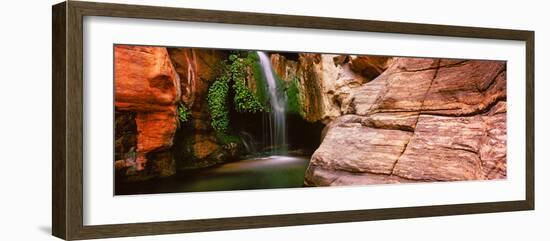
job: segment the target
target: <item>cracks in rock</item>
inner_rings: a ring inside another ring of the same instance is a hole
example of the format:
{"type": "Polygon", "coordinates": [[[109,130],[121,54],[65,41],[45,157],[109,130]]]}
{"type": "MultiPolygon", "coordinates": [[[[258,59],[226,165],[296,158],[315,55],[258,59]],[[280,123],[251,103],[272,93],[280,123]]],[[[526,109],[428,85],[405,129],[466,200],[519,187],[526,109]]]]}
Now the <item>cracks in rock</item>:
{"type": "Polygon", "coordinates": [[[477,151],[465,148],[455,147],[441,146],[442,148],[450,150],[458,150],[474,154],[480,159],[479,154],[480,156],[479,151],[477,151]]]}
{"type": "MultiPolygon", "coordinates": [[[[460,110],[464,109],[463,107],[445,108],[441,108],[425,110],[421,110],[422,108],[417,109],[419,110],[391,110],[387,109],[381,110],[375,110],[368,114],[370,115],[374,114],[387,113],[419,113],[419,115],[439,116],[444,117],[470,117],[489,113],[492,109],[494,107],[500,102],[505,102],[507,99],[506,95],[497,97],[486,106],[475,111],[470,112],[466,113],[442,113],[436,111],[449,111],[460,110]]],[[[478,106],[482,104],[483,103],[479,103],[478,106]]]]}
{"type": "MultiPolygon", "coordinates": [[[[420,112],[420,115],[440,116],[445,117],[471,117],[473,116],[485,114],[491,111],[492,108],[502,101],[506,101],[508,97],[504,96],[500,96],[496,98],[484,108],[481,108],[471,112],[467,113],[430,113],[431,111],[446,110],[454,110],[450,108],[448,109],[438,109],[423,111],[420,112]]],[[[478,106],[483,104],[479,103],[478,106]]],[[[464,109],[462,108],[455,108],[458,109],[464,109]]]]}
{"type": "MultiPolygon", "coordinates": [[[[439,69],[439,65],[441,61],[439,58],[437,65],[438,66],[435,70],[434,75],[424,95],[421,106],[420,105],[420,110],[424,109],[425,101],[430,91],[433,84],[433,83],[437,77],[438,73],[440,68],[439,69]]],[[[419,117],[418,117],[416,122],[415,127],[418,122],[419,117]]]]}
{"type": "MultiPolygon", "coordinates": [[[[360,121],[363,126],[380,129],[399,130],[413,132],[404,145],[401,152],[393,163],[390,173],[373,173],[362,169],[359,173],[365,173],[373,175],[387,176],[414,181],[450,181],[448,180],[439,180],[436,178],[423,178],[415,179],[401,175],[408,175],[396,171],[396,167],[415,135],[415,131],[420,119],[421,115],[449,117],[470,117],[478,115],[492,115],[492,109],[501,102],[506,100],[506,95],[503,96],[498,93],[494,95],[488,95],[479,103],[471,105],[463,103],[445,108],[440,108],[428,110],[424,110],[430,103],[431,91],[436,88],[437,83],[436,78],[443,73],[442,67],[448,67],[464,65],[468,60],[443,65],[439,59],[436,67],[431,67],[426,69],[403,72],[415,72],[429,70],[435,70],[427,88],[421,100],[420,108],[415,110],[388,110],[380,111],[376,110],[376,103],[380,101],[392,86],[392,81],[384,80],[382,89],[376,93],[375,100],[368,110],[366,114],[360,114],[356,116],[363,118],[360,121]],[[400,125],[387,125],[377,124],[375,120],[370,120],[372,114],[381,113],[398,113],[401,112],[405,114],[410,113],[410,123],[414,123],[406,130],[402,130],[400,125]],[[414,119],[416,114],[416,120],[414,119]]],[[[487,78],[485,83],[473,86],[481,93],[492,91],[500,83],[499,79],[506,70],[505,67],[497,70],[496,74],[487,78]]],[[[484,165],[481,155],[481,149],[475,150],[468,148],[461,148],[445,147],[450,149],[459,150],[471,153],[476,156],[469,162],[481,168],[481,174],[487,177],[492,170],[488,171],[484,165]]],[[[338,169],[333,169],[336,171],[342,171],[350,173],[354,173],[353,171],[338,169]]],[[[485,131],[489,130],[487,125],[485,131]]],[[[497,169],[493,166],[492,169],[497,169]]]]}
{"type": "MultiPolygon", "coordinates": [[[[484,146],[484,142],[489,142],[488,139],[490,139],[492,135],[490,134],[491,129],[490,125],[487,123],[486,119],[482,118],[481,119],[483,124],[484,130],[484,134],[480,139],[479,144],[480,146],[477,154],[478,154],[479,163],[481,170],[481,171],[486,179],[492,179],[488,176],[493,173],[494,173],[495,170],[499,170],[500,168],[496,165],[491,168],[487,166],[486,167],[486,162],[490,162],[490,160],[484,160],[481,155],[481,150],[484,146]]],[[[491,112],[493,107],[497,105],[500,101],[495,101],[495,103],[492,107],[487,109],[487,114],[491,112]]]]}
{"type": "Polygon", "coordinates": [[[346,126],[346,124],[359,124],[364,127],[385,130],[395,130],[407,132],[414,132],[414,128],[407,125],[393,124],[383,124],[385,125],[376,124],[376,120],[371,119],[371,117],[352,114],[348,114],[345,116],[350,116],[350,118],[346,120],[341,120],[341,121],[337,123],[331,122],[335,124],[334,125],[333,127],[337,127],[344,128],[348,127],[352,128],[357,126],[346,126]]]}
{"type": "Polygon", "coordinates": [[[477,85],[475,85],[476,89],[479,93],[484,93],[492,86],[496,83],[496,81],[501,74],[505,72],[506,72],[506,68],[502,67],[501,68],[495,75],[491,80],[485,87],[481,87],[477,85]]]}
{"type": "Polygon", "coordinates": [[[377,95],[375,99],[372,103],[370,107],[368,108],[367,113],[371,113],[371,112],[378,102],[389,92],[390,88],[389,88],[391,84],[389,82],[386,78],[384,81],[384,88],[377,92],[377,95]]]}
{"type": "MultiPolygon", "coordinates": [[[[404,146],[402,151],[398,157],[393,164],[390,175],[394,175],[395,168],[399,160],[403,155],[407,149],[408,145],[414,136],[415,135],[416,127],[420,118],[420,113],[419,113],[413,126],[413,132],[404,146]]],[[[436,68],[433,76],[429,86],[428,87],[424,95],[420,109],[421,110],[423,109],[425,102],[426,99],[434,82],[437,77],[440,67],[441,59],[438,59],[437,64],[437,68],[436,68]]]]}
{"type": "MultiPolygon", "coordinates": [[[[485,92],[497,83],[497,80],[502,73],[506,71],[506,67],[501,67],[487,84],[481,87],[477,85],[474,86],[478,92],[484,95],[483,100],[479,103],[471,105],[459,102],[456,102],[463,105],[446,108],[425,109],[425,104],[426,98],[429,93],[433,83],[433,79],[423,99],[420,107],[412,109],[376,109],[376,104],[373,104],[368,111],[368,115],[379,113],[397,113],[401,112],[406,113],[412,113],[417,112],[421,115],[443,116],[456,117],[467,117],[485,113],[489,111],[500,101],[506,101],[506,96],[499,95],[487,97],[485,92]],[[450,113],[443,113],[448,112],[450,113]]],[[[462,61],[457,63],[442,65],[438,68],[436,67],[432,67],[422,70],[430,70],[435,69],[437,73],[441,67],[455,66],[468,61],[462,61]]],[[[383,98],[384,94],[380,94],[375,102],[379,102],[379,99],[383,98]]],[[[385,93],[391,87],[387,83],[385,93]]]]}
{"type": "Polygon", "coordinates": [[[460,66],[471,60],[463,60],[453,63],[442,65],[440,65],[441,61],[441,59],[438,59],[437,64],[433,66],[425,68],[415,69],[404,69],[404,70],[392,73],[392,74],[401,73],[409,73],[420,72],[430,70],[439,70],[440,68],[460,66]]]}
{"type": "Polygon", "coordinates": [[[377,129],[386,130],[396,130],[401,131],[414,133],[414,128],[410,127],[410,126],[394,124],[396,125],[386,125],[382,126],[374,124],[368,123],[362,125],[364,126],[377,129]]]}
{"type": "Polygon", "coordinates": [[[405,144],[402,151],[399,155],[394,162],[392,166],[391,171],[389,175],[395,175],[394,172],[396,166],[399,160],[403,155],[407,148],[407,147],[414,135],[414,132],[413,132],[406,143],[405,144]]]}

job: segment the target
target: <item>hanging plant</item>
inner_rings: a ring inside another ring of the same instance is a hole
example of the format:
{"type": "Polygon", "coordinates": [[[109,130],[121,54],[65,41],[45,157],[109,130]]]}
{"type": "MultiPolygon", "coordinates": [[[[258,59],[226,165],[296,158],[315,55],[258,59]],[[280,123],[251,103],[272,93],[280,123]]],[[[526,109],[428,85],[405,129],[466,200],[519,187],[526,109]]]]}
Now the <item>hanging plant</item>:
{"type": "Polygon", "coordinates": [[[242,113],[254,113],[265,110],[258,98],[246,85],[246,71],[248,66],[250,66],[250,61],[241,58],[235,54],[231,54],[226,62],[222,66],[222,71],[210,87],[207,96],[209,109],[212,120],[211,125],[217,132],[222,134],[227,132],[229,129],[229,116],[228,103],[229,87],[233,88],[235,95],[233,99],[236,111],[242,113]]]}
{"type": "Polygon", "coordinates": [[[190,112],[187,108],[186,106],[181,103],[180,103],[178,107],[178,118],[181,123],[184,123],[189,120],[188,119],[190,112]]]}

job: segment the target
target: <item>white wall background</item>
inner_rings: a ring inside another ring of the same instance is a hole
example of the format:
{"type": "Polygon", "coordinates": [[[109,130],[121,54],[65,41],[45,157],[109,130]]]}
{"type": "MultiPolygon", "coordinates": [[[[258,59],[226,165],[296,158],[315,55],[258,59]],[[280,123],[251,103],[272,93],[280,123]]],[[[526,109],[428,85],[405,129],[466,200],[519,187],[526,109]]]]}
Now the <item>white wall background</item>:
{"type": "MultiPolygon", "coordinates": [[[[511,2],[497,1],[414,1],[400,0],[371,2],[346,0],[316,1],[285,0],[271,1],[234,0],[230,1],[203,0],[199,1],[154,1],[158,5],[176,5],[184,7],[308,15],[382,20],[536,30],[536,149],[540,150],[536,154],[536,211],[397,220],[231,231],[158,236],[154,240],[187,240],[191,241],[240,240],[405,240],[549,240],[548,224],[550,220],[550,176],[546,174],[550,169],[544,150],[550,143],[544,136],[550,132],[547,124],[550,120],[548,110],[545,105],[550,99],[546,93],[550,86],[550,73],[545,67],[550,65],[550,61],[544,54],[550,54],[550,30],[547,23],[550,19],[545,1],[524,0],[511,2]]],[[[51,5],[58,1],[5,1],[0,9],[1,42],[0,62],[0,154],[0,240],[57,240],[49,235],[51,228],[51,71],[51,5]]],[[[152,240],[151,236],[115,240],[152,240]]],[[[127,2],[144,3],[149,1],[132,0],[127,2]]]]}

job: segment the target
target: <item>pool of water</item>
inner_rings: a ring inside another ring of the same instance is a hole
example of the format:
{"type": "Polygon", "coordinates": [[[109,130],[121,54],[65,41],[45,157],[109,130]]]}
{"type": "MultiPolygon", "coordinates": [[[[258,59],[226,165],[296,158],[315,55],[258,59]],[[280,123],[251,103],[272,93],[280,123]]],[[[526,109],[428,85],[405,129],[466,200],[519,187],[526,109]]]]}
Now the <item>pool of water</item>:
{"type": "Polygon", "coordinates": [[[187,192],[219,191],[261,189],[303,187],[304,175],[310,158],[302,156],[270,156],[266,157],[260,157],[223,164],[212,167],[184,172],[179,173],[173,177],[156,179],[143,182],[127,183],[118,183],[115,187],[117,195],[143,194],[164,193],[187,192]]]}

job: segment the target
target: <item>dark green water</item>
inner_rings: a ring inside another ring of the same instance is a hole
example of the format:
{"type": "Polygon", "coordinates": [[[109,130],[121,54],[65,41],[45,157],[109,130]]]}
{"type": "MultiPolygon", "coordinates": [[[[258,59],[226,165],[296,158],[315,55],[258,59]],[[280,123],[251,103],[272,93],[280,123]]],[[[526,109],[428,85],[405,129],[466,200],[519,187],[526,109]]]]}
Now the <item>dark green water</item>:
{"type": "Polygon", "coordinates": [[[139,183],[121,183],[116,185],[115,190],[116,195],[144,194],[165,193],[188,192],[219,191],[261,189],[282,188],[303,187],[305,171],[309,162],[309,157],[275,156],[269,156],[228,163],[208,168],[179,173],[173,177],[165,178],[161,178],[139,183]]]}

